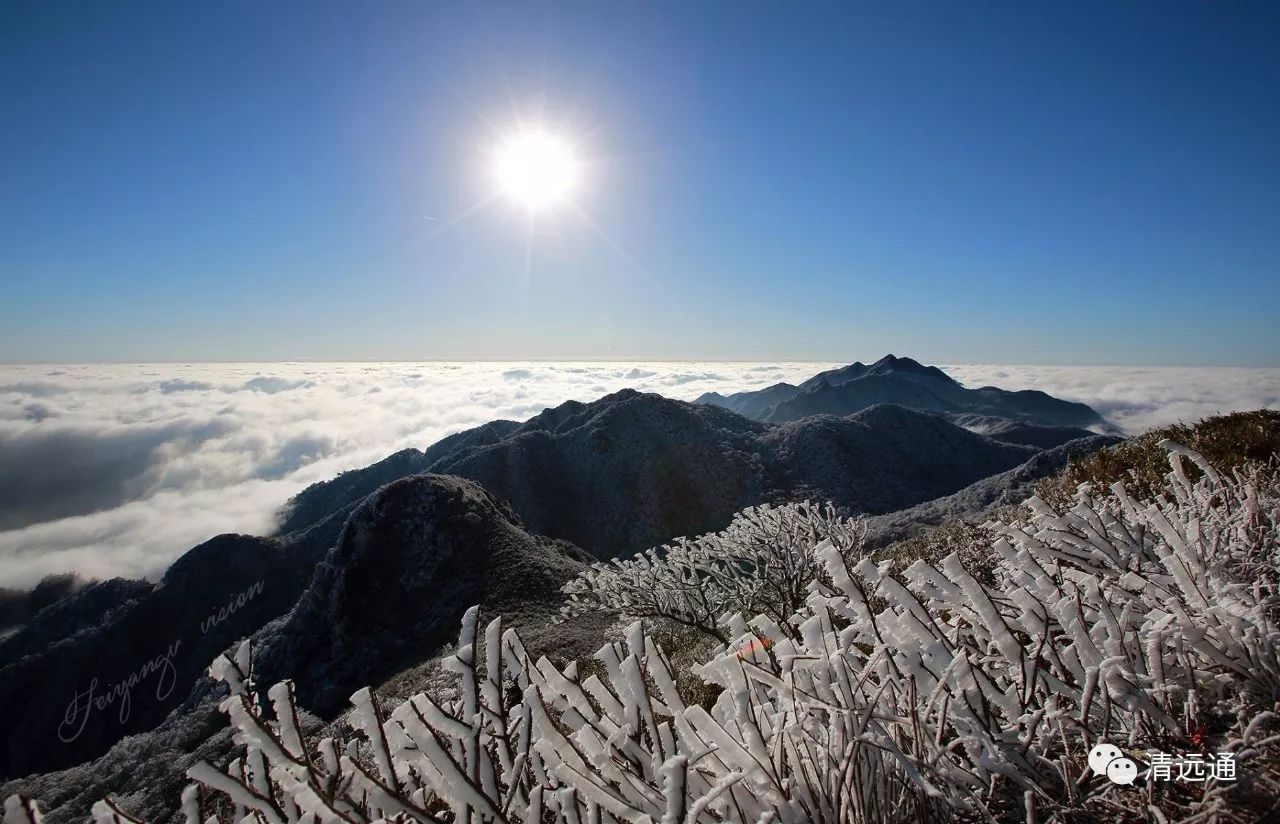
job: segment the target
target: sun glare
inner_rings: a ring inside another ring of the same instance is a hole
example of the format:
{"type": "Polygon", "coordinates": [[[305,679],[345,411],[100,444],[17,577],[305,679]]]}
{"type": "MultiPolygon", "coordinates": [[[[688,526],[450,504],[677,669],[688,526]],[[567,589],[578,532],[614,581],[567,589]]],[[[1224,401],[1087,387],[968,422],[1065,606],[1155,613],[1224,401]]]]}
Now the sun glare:
{"type": "Polygon", "coordinates": [[[512,136],[498,146],[494,156],[492,174],[500,192],[511,201],[532,211],[542,210],[563,203],[575,191],[580,179],[580,164],[570,144],[557,136],[540,131],[527,131],[512,136]]]}

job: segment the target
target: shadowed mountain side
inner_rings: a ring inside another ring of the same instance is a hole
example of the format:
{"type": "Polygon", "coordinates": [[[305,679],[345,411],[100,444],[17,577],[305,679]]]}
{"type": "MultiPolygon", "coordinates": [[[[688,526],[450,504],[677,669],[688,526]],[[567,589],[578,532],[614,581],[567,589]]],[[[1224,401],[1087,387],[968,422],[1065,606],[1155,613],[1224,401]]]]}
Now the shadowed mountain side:
{"type": "Polygon", "coordinates": [[[963,413],[948,415],[949,420],[967,430],[1005,442],[1032,446],[1042,449],[1052,449],[1074,440],[1091,437],[1096,433],[1076,427],[1037,425],[995,416],[963,413]]]}
{"type": "Polygon", "coordinates": [[[938,367],[926,366],[908,357],[899,357],[889,354],[869,366],[860,362],[821,373],[801,383],[799,389],[804,391],[824,383],[837,386],[867,377],[892,375],[910,379],[932,387],[943,397],[955,394],[955,390],[963,388],[938,367]]]}
{"type": "Polygon", "coordinates": [[[879,404],[895,404],[923,411],[947,412],[953,410],[954,406],[941,398],[927,387],[893,375],[868,375],[856,381],[838,385],[821,381],[807,388],[798,390],[794,395],[773,405],[760,418],[775,422],[793,421],[811,415],[824,414],[837,416],[855,413],[869,406],[879,404]]]}
{"type": "Polygon", "coordinates": [[[363,501],[351,515],[336,546],[317,567],[313,579],[290,614],[255,637],[256,665],[266,681],[294,677],[300,701],[325,717],[346,706],[350,694],[365,683],[375,683],[428,658],[456,639],[460,617],[469,606],[480,603],[488,613],[500,613],[514,625],[530,627],[529,643],[537,647],[543,640],[556,655],[590,654],[599,644],[598,638],[582,649],[543,636],[562,602],[560,587],[592,559],[574,545],[528,533],[513,510],[473,481],[427,473],[394,481],[363,501]]]}
{"type": "Polygon", "coordinates": [[[70,596],[87,584],[75,574],[47,575],[31,590],[23,590],[0,587],[0,634],[11,631],[15,628],[27,623],[41,610],[70,596]]]}
{"type": "MultiPolygon", "coordinates": [[[[219,710],[211,689],[212,683],[206,676],[201,684],[205,695],[193,706],[175,711],[153,730],[121,739],[99,758],[59,771],[33,775],[0,785],[0,796],[18,795],[39,800],[44,824],[78,824],[90,820],[91,805],[108,796],[118,799],[127,795],[124,805],[130,814],[152,824],[177,824],[184,821],[177,800],[188,781],[184,771],[202,759],[221,764],[229,760],[235,746],[226,715],[219,710]]],[[[320,726],[315,719],[303,716],[303,729],[312,730],[320,726]]]]}
{"type": "Polygon", "coordinates": [[[8,777],[76,764],[100,754],[121,737],[152,728],[174,708],[221,650],[292,607],[326,548],[324,540],[306,540],[303,536],[275,539],[223,534],[190,550],[173,565],[159,583],[116,580],[90,586],[39,613],[34,621],[0,647],[6,656],[0,670],[0,730],[0,776],[8,777]]]}
{"type": "Polygon", "coordinates": [[[955,493],[895,512],[868,517],[868,546],[881,547],[950,521],[983,519],[997,508],[1021,503],[1034,494],[1035,483],[1062,470],[1070,460],[1082,457],[1122,441],[1118,436],[1090,435],[1034,455],[1025,463],[1011,470],[982,479],[955,493]]]}
{"type": "Polygon", "coordinates": [[[405,449],[367,467],[342,473],[332,480],[312,485],[290,502],[278,532],[284,535],[308,526],[325,517],[344,511],[348,515],[351,507],[386,483],[425,471],[433,464],[443,459],[498,442],[522,424],[512,421],[498,420],[446,437],[424,450],[405,449]]]}
{"type": "Polygon", "coordinates": [[[755,422],[723,409],[624,390],[589,404],[566,403],[512,428],[494,441],[455,450],[434,461],[428,453],[398,453],[385,461],[305,490],[295,498],[287,525],[304,524],[327,507],[351,506],[343,495],[358,495],[396,473],[415,469],[470,478],[509,503],[531,530],[570,541],[601,558],[627,555],[682,536],[721,530],[738,510],[762,502],[778,503],[809,498],[833,501],[848,514],[891,511],[958,490],[980,478],[1021,464],[1036,450],[977,435],[937,417],[899,407],[879,407],[845,418],[812,418],[780,425],[755,422]]]}
{"type": "Polygon", "coordinates": [[[141,580],[116,578],[103,581],[91,582],[41,608],[0,642],[0,668],[24,656],[34,654],[61,639],[67,638],[84,629],[109,621],[111,612],[126,603],[154,591],[154,584],[141,580]]]}
{"type": "MultiPolygon", "coordinates": [[[[588,656],[603,643],[602,629],[590,620],[549,627],[561,603],[560,586],[585,566],[587,556],[573,546],[526,532],[511,509],[470,480],[420,474],[391,483],[356,505],[336,544],[319,564],[293,610],[258,630],[251,638],[257,684],[263,690],[284,677],[294,678],[301,705],[330,717],[346,708],[350,694],[365,684],[375,685],[453,644],[464,609],[480,603],[483,622],[500,613],[508,626],[518,626],[529,651],[560,661],[588,656]]],[[[233,747],[224,715],[215,708],[225,691],[205,675],[184,689],[182,704],[155,729],[121,740],[96,761],[56,773],[32,776],[0,787],[0,797],[16,792],[42,800],[49,824],[84,820],[92,803],[110,792],[143,820],[162,821],[177,809],[186,769],[198,759],[224,759],[233,747]]],[[[318,719],[307,713],[303,724],[318,727],[318,719]]]]}
{"type": "Polygon", "coordinates": [[[696,399],[695,403],[717,406],[753,419],[761,419],[770,408],[777,404],[790,399],[799,391],[796,386],[785,383],[778,383],[760,390],[737,393],[725,396],[715,392],[704,393],[696,399]]]}
{"type": "Polygon", "coordinates": [[[980,479],[1021,464],[1037,452],[1033,448],[1001,443],[963,429],[941,418],[893,405],[878,405],[846,417],[818,416],[772,428],[763,440],[781,492],[775,499],[833,501],[851,514],[889,512],[956,491],[980,479]]]}
{"type": "Polygon", "coordinates": [[[992,415],[1038,425],[1088,428],[1107,426],[1106,421],[1087,405],[1058,399],[1037,390],[1006,391],[995,387],[968,389],[936,367],[923,365],[911,359],[888,355],[870,366],[859,363],[821,373],[797,386],[778,384],[762,390],[728,395],[708,392],[694,402],[726,408],[757,420],[786,422],[817,414],[847,415],[876,404],[892,403],[932,412],[992,415]]]}
{"type": "Polygon", "coordinates": [[[696,534],[723,526],[737,509],[767,498],[774,490],[759,439],[766,427],[720,409],[704,415],[704,408],[626,389],[590,404],[567,404],[536,417],[498,444],[448,458],[434,465],[431,470],[471,478],[507,502],[534,531],[571,541],[598,557],[612,557],[645,549],[680,535],[696,534]]]}

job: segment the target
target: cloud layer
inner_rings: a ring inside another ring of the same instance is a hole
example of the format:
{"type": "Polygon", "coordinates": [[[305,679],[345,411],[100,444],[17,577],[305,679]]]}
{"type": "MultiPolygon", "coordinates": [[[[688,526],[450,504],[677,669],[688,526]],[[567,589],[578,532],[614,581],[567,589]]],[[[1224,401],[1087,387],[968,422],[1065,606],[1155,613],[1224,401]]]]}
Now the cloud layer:
{"type": "MultiPolygon", "coordinates": [[[[426,363],[357,364],[0,366],[0,586],[28,586],[46,574],[73,571],[90,576],[154,576],[189,547],[221,532],[269,533],[280,505],[308,484],[369,463],[407,446],[424,448],[444,436],[496,418],[522,420],[569,399],[588,401],[626,386],[688,400],[706,391],[732,392],[803,379],[835,364],[667,363],[426,363]]],[[[1129,431],[1236,409],[1280,406],[1280,370],[1177,368],[958,365],[943,368],[969,386],[992,384],[1010,389],[1035,388],[1088,404],[1129,431]]]]}
{"type": "Polygon", "coordinates": [[[984,365],[954,365],[941,367],[952,377],[970,387],[992,385],[1011,390],[1038,389],[1060,398],[1087,403],[1103,416],[1132,435],[1152,428],[1179,422],[1193,422],[1214,414],[1263,408],[1280,409],[1280,369],[1219,367],[1196,367],[984,365]]]}

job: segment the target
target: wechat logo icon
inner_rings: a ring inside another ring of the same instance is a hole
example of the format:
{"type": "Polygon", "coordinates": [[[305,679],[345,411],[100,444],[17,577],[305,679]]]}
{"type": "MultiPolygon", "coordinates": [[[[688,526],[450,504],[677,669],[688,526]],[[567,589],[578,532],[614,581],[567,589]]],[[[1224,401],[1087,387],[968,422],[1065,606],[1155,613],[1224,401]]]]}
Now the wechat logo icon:
{"type": "Polygon", "coordinates": [[[1105,742],[1099,742],[1089,753],[1088,762],[1095,775],[1105,775],[1112,782],[1119,785],[1132,785],[1137,777],[1138,771],[1136,763],[1131,759],[1123,754],[1119,748],[1105,742]]]}

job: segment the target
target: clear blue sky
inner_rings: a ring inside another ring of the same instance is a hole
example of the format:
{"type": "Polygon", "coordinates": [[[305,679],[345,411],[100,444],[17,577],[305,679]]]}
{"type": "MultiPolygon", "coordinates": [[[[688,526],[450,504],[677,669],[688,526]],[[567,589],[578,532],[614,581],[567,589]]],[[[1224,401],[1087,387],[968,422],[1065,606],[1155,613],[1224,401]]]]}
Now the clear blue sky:
{"type": "Polygon", "coordinates": [[[149,360],[655,358],[868,360],[889,351],[935,362],[965,361],[1280,365],[1280,5],[1269,2],[831,4],[733,3],[456,4],[433,2],[18,2],[0,8],[0,361],[149,360]],[[485,194],[485,150],[518,119],[537,116],[579,140],[590,167],[578,199],[588,220],[569,210],[541,217],[531,238],[520,210],[500,201],[451,224],[485,194]]]}

